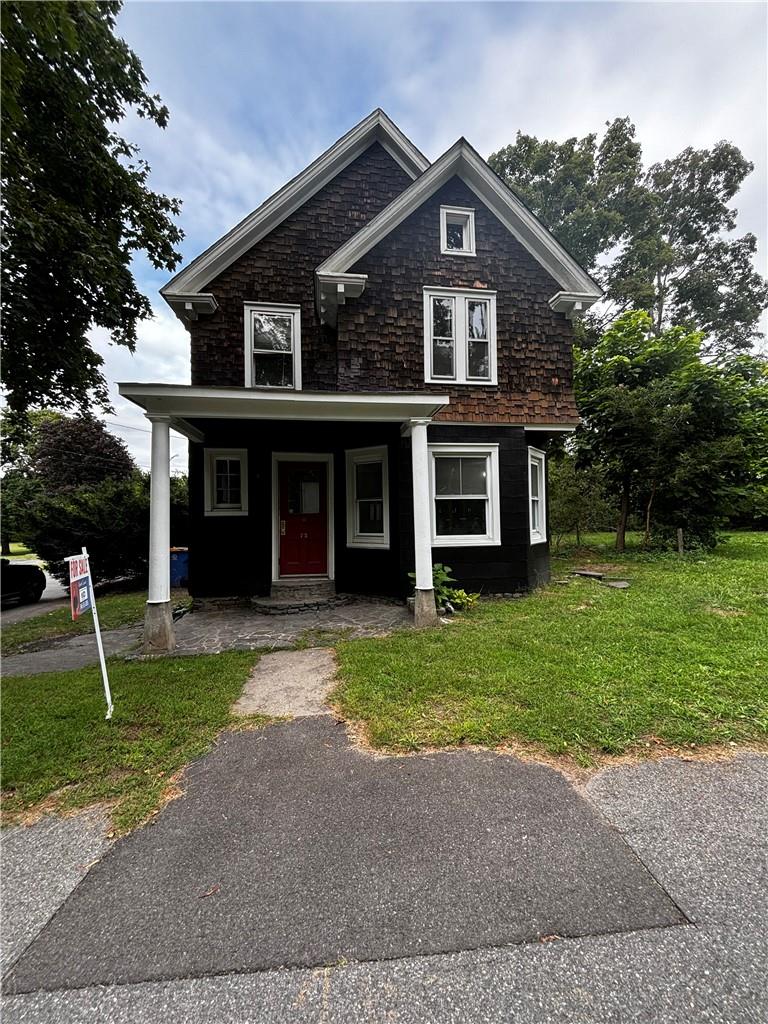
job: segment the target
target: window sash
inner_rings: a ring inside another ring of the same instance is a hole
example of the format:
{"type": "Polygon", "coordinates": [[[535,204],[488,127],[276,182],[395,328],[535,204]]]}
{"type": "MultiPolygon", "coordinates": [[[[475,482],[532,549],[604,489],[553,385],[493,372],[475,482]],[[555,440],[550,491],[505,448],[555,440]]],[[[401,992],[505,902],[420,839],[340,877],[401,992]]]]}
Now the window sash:
{"type": "Polygon", "coordinates": [[[245,303],[245,386],[259,388],[279,388],[287,390],[301,390],[300,309],[296,307],[265,303],[245,303]],[[282,330],[288,329],[288,347],[276,347],[284,344],[284,338],[279,337],[279,330],[272,346],[257,337],[257,333],[268,334],[268,320],[282,322],[282,330]]]}
{"type": "Polygon", "coordinates": [[[388,451],[386,447],[372,449],[348,450],[346,454],[347,464],[347,547],[389,548],[389,498],[388,475],[388,451]],[[370,487],[371,479],[367,481],[368,486],[363,489],[364,497],[360,492],[358,473],[359,467],[375,465],[380,467],[378,486],[370,487]]]}
{"type": "Polygon", "coordinates": [[[247,450],[241,449],[205,448],[203,453],[204,467],[204,515],[214,515],[248,516],[248,479],[247,450]]]}
{"type": "Polygon", "coordinates": [[[213,472],[212,476],[213,492],[212,507],[219,509],[242,509],[242,468],[240,459],[232,457],[214,457],[213,462],[213,472]],[[233,491],[237,491],[238,499],[233,501],[233,491]]]}
{"type": "Polygon", "coordinates": [[[546,526],[546,498],[545,453],[537,449],[528,448],[528,488],[530,543],[540,543],[546,541],[547,537],[546,526]]]}
{"type": "Polygon", "coordinates": [[[464,291],[425,288],[424,316],[425,320],[425,378],[427,382],[454,381],[461,384],[472,383],[491,385],[496,384],[496,354],[495,293],[476,294],[464,291]],[[451,303],[451,334],[437,333],[438,329],[435,314],[437,303],[451,303]],[[436,354],[441,346],[443,352],[450,347],[451,372],[439,372],[436,354]],[[478,367],[482,367],[484,372],[478,372],[478,367]]]}
{"type": "Polygon", "coordinates": [[[470,546],[498,545],[500,541],[500,514],[498,456],[498,445],[436,444],[429,446],[431,463],[430,474],[430,494],[432,505],[432,542],[434,546],[470,546]],[[441,533],[440,528],[445,528],[446,516],[451,515],[456,519],[483,521],[483,531],[441,533]],[[443,475],[442,487],[449,482],[453,484],[449,491],[438,493],[438,474],[441,460],[458,460],[458,468],[451,467],[451,482],[443,475]],[[482,478],[478,476],[478,465],[473,466],[471,472],[466,463],[483,463],[482,478]],[[479,488],[481,478],[484,486],[484,493],[473,492],[473,488],[479,488]],[[474,518],[469,510],[474,507],[479,511],[474,518]]]}

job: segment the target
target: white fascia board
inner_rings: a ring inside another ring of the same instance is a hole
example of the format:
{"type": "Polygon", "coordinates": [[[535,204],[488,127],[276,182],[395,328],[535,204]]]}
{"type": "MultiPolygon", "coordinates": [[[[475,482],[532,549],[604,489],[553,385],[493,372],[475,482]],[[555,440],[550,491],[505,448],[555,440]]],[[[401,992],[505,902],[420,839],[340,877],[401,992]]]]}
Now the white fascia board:
{"type": "Polygon", "coordinates": [[[429,167],[429,162],[382,110],[377,109],[352,129],[312,163],[176,275],[159,291],[168,302],[178,293],[196,293],[302,205],[375,142],[379,141],[414,180],[429,167]]]}
{"type": "Polygon", "coordinates": [[[584,302],[589,306],[603,295],[598,285],[533,214],[496,175],[464,139],[460,139],[419,178],[378,215],[318,267],[317,274],[344,273],[385,237],[454,175],[458,175],[560,285],[562,289],[571,293],[578,292],[584,302]]]}
{"type": "Polygon", "coordinates": [[[370,421],[401,422],[410,418],[431,418],[450,402],[449,396],[422,392],[404,393],[321,393],[235,388],[213,388],[179,385],[132,383],[118,383],[119,394],[153,415],[167,415],[181,423],[188,419],[276,419],[370,421]]]}

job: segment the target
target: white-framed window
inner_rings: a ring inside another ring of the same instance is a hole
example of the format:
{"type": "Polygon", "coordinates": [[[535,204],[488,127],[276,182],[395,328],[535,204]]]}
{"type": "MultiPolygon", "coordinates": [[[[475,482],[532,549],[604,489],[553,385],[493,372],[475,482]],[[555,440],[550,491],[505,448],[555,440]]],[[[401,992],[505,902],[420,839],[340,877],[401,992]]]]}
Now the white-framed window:
{"type": "Polygon", "coordinates": [[[240,449],[204,449],[204,460],[205,514],[211,516],[248,515],[248,494],[247,451],[240,449]]]}
{"type": "Polygon", "coordinates": [[[301,334],[300,307],[296,305],[283,305],[268,303],[244,303],[245,342],[245,386],[279,388],[301,390],[301,334]]]}
{"type": "Polygon", "coordinates": [[[484,546],[501,544],[498,444],[429,444],[432,535],[432,543],[436,546],[484,546]]]}
{"type": "Polygon", "coordinates": [[[440,206],[440,215],[441,253],[452,255],[476,255],[475,242],[475,210],[467,208],[440,206]]]}
{"type": "Polygon", "coordinates": [[[497,384],[496,293],[481,289],[466,290],[424,287],[424,335],[425,381],[434,383],[449,382],[464,384],[497,384]]]}
{"type": "Polygon", "coordinates": [[[530,544],[545,542],[547,538],[546,529],[546,457],[544,452],[529,446],[528,451],[529,502],[530,544]]]}
{"type": "Polygon", "coordinates": [[[386,447],[347,450],[346,454],[347,496],[347,546],[360,548],[388,548],[390,544],[389,521],[388,454],[386,447]]]}

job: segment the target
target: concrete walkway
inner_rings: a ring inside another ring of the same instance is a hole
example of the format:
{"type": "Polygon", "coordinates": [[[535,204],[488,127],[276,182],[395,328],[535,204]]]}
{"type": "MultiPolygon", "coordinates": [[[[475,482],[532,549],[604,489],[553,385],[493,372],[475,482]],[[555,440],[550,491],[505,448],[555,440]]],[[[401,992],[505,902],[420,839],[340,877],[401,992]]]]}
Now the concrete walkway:
{"type": "Polygon", "coordinates": [[[765,979],[768,900],[765,882],[768,758],[742,754],[731,763],[711,764],[671,760],[603,771],[580,794],[551,769],[474,751],[406,758],[373,758],[351,748],[327,716],[230,736],[190,771],[185,796],[167,807],[156,823],[117,844],[89,874],[18,962],[8,984],[30,991],[4,999],[4,1022],[191,1024],[315,1022],[326,1024],[381,1020],[401,1024],[546,1024],[684,1021],[688,1024],[750,1024],[768,1019],[765,979]]]}
{"type": "MultiPolygon", "coordinates": [[[[44,649],[7,656],[2,659],[2,672],[5,677],[74,670],[98,663],[98,652],[94,632],[50,642],[44,649]]],[[[115,630],[103,631],[102,636],[106,656],[125,654],[137,648],[141,640],[142,626],[131,626],[115,630]]]]}

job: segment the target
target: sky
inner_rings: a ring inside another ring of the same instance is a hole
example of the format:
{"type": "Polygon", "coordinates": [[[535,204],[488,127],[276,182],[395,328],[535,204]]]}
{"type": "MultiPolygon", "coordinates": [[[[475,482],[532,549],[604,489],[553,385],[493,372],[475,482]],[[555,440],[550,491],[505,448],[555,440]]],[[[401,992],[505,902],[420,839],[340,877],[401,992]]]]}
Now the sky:
{"type": "MultiPolygon", "coordinates": [[[[149,2],[128,0],[118,20],[118,31],[142,60],[151,91],[159,93],[171,112],[167,129],[128,116],[122,134],[137,144],[152,170],[150,185],[157,191],[181,198],[184,266],[377,106],[381,106],[431,161],[463,134],[484,157],[513,140],[517,131],[558,140],[600,131],[605,122],[627,114],[636,125],[646,163],[672,157],[688,145],[703,149],[724,138],[736,144],[756,167],[737,197],[738,233],[753,232],[759,239],[758,269],[766,275],[768,165],[766,44],[768,7],[762,3],[361,3],[149,2]]],[[[135,355],[109,344],[105,332],[93,332],[94,347],[103,355],[116,411],[105,418],[143,468],[149,468],[149,424],[138,409],[117,396],[115,381],[189,382],[189,342],[187,332],[157,293],[169,276],[136,258],[136,281],[152,302],[154,318],[141,324],[135,355]]],[[[172,469],[186,470],[186,439],[173,435],[172,469]]]]}

